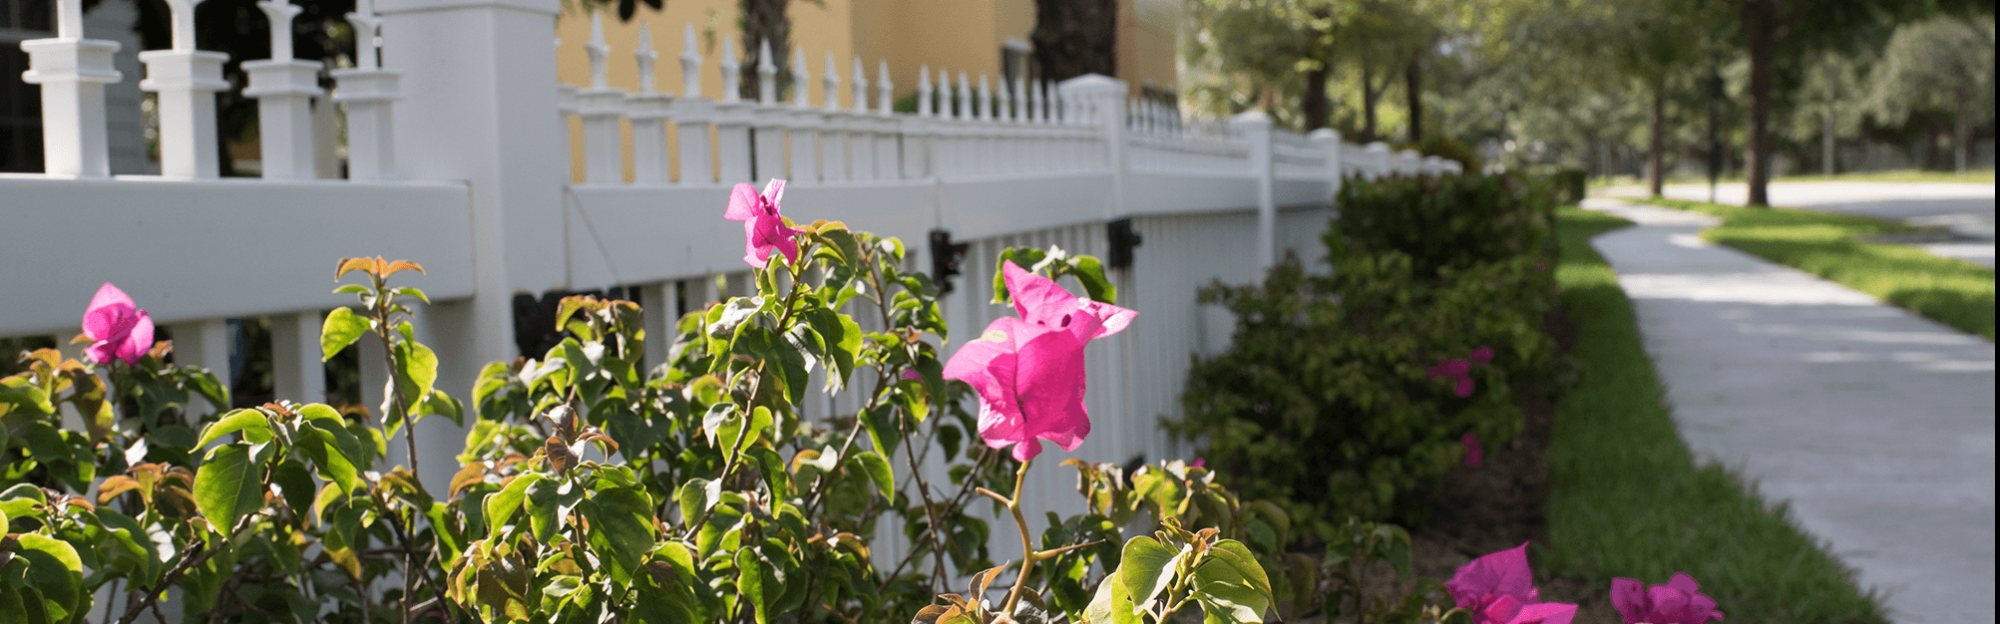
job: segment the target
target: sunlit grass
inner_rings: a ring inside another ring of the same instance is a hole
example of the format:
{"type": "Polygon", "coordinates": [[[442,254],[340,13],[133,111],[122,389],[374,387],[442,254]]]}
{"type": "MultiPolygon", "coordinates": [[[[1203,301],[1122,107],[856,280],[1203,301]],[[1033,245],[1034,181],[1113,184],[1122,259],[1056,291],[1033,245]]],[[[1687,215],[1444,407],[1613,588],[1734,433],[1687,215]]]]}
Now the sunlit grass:
{"type": "Polygon", "coordinates": [[[1557,272],[1567,316],[1580,327],[1573,353],[1583,368],[1581,380],[1559,406],[1546,459],[1552,488],[1547,510],[1550,538],[1542,558],[1549,573],[1586,578],[1605,592],[1614,576],[1661,584],[1677,571],[1694,576],[1732,622],[1784,623],[1884,623],[1878,600],[1857,590],[1850,572],[1787,521],[1787,511],[1769,508],[1747,487],[1720,466],[1696,466],[1674,426],[1658,380],[1641,344],[1631,306],[1610,268],[1587,243],[1592,235],[1627,224],[1616,217],[1566,208],[1559,213],[1558,234],[1562,258],[1557,272]]]}
{"type": "Polygon", "coordinates": [[[1723,225],[1703,231],[1702,237],[1829,279],[1969,333],[1995,340],[1995,270],[1956,259],[1942,258],[1913,247],[1862,242],[1855,236],[1912,231],[1914,227],[1869,217],[1791,209],[1758,209],[1658,198],[1649,203],[1673,208],[1698,211],[1725,219],[1723,225]]]}

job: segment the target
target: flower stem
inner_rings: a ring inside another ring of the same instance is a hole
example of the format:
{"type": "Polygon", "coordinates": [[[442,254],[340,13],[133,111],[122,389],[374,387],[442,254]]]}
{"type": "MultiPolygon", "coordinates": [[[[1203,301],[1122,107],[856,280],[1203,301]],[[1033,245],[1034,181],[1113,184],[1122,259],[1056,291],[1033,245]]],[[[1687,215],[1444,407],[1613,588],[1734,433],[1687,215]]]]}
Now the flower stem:
{"type": "Polygon", "coordinates": [[[1020,503],[1024,478],[1032,460],[1021,462],[1016,475],[1012,498],[1006,500],[1006,506],[1012,513],[1020,532],[1023,551],[1023,561],[1021,570],[1002,607],[1002,614],[1011,614],[1022,595],[1031,573],[1038,558],[1020,503]]]}

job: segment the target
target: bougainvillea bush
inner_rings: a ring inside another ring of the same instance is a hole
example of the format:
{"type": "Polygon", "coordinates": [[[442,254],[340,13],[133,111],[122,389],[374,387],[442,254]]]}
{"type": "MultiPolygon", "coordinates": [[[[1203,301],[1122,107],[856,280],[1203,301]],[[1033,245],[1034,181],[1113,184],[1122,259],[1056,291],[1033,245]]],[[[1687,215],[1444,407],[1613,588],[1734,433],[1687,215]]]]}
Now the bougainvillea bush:
{"type": "Polygon", "coordinates": [[[1449,176],[1352,184],[1343,191],[1342,213],[1323,237],[1331,264],[1326,274],[1314,274],[1289,255],[1261,284],[1232,287],[1217,283],[1203,291],[1203,300],[1228,306],[1237,322],[1229,351],[1193,364],[1183,398],[1185,413],[1169,430],[1204,447],[1202,455],[1248,497],[1278,500],[1308,535],[1326,535],[1345,517],[1420,521],[1424,509],[1412,494],[1459,465],[1476,462],[1478,443],[1501,444],[1522,431],[1521,393],[1550,385],[1557,347],[1541,327],[1555,294],[1550,262],[1542,248],[1546,225],[1536,220],[1543,200],[1531,185],[1449,176]],[[1446,200],[1467,202],[1470,215],[1513,215],[1486,227],[1445,215],[1452,206],[1446,200]],[[1396,202],[1416,202],[1415,215],[1391,217],[1396,202]],[[1473,244],[1471,230],[1514,241],[1473,244]]]}

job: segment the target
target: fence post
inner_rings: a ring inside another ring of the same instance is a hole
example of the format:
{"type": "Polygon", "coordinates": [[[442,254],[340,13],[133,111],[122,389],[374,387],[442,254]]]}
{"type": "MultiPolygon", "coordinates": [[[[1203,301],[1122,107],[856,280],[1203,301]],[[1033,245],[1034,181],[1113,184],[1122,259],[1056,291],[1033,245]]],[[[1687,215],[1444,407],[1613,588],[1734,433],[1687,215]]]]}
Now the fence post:
{"type": "Polygon", "coordinates": [[[585,182],[592,184],[617,184],[623,182],[623,159],[619,121],[624,112],[626,90],[609,87],[607,79],[609,46],[605,41],[600,11],[591,11],[591,38],[585,47],[589,57],[590,87],[579,92],[580,115],[583,121],[585,152],[585,182]]]}
{"type": "MultiPolygon", "coordinates": [[[[214,318],[176,324],[170,328],[173,337],[174,359],[177,364],[199,366],[209,369],[216,374],[223,388],[232,388],[234,381],[230,364],[231,346],[231,332],[226,319],[214,318]]],[[[230,409],[230,405],[210,405],[214,413],[221,413],[230,409]]]]}
{"type": "Polygon", "coordinates": [[[30,56],[30,69],[22,74],[23,82],[39,85],[41,93],[45,170],[48,175],[81,178],[109,177],[107,127],[104,93],[104,84],[118,82],[122,76],[113,66],[113,57],[121,45],[114,41],[83,39],[84,21],[81,0],[57,0],[57,38],[22,41],[20,48],[30,56]]]}
{"type": "Polygon", "coordinates": [[[320,337],[323,322],[321,314],[315,310],[271,317],[271,346],[273,389],[276,397],[305,402],[322,402],[326,400],[325,371],[321,356],[320,337]]]}
{"type": "Polygon", "coordinates": [[[841,80],[837,73],[837,67],[832,51],[827,51],[825,58],[825,68],[821,78],[825,112],[820,118],[822,122],[820,137],[820,169],[823,180],[827,182],[844,181],[849,179],[846,139],[849,134],[847,119],[840,111],[839,96],[841,80]]]}
{"type": "Polygon", "coordinates": [[[719,181],[724,184],[753,182],[750,124],[752,114],[751,105],[740,98],[740,67],[733,42],[728,34],[723,36],[722,59],[719,64],[723,86],[723,93],[714,105],[716,142],[718,161],[716,169],[719,181]]]}
{"type": "Polygon", "coordinates": [[[1330,206],[1335,203],[1343,183],[1342,167],[1343,143],[1339,132],[1329,128],[1320,128],[1309,133],[1308,138],[1311,143],[1320,148],[1325,155],[1328,180],[1327,202],[1330,206]]]}
{"type": "Polygon", "coordinates": [[[1376,141],[1368,144],[1365,148],[1368,158],[1367,165],[1368,169],[1367,178],[1372,181],[1389,177],[1391,173],[1390,150],[1386,143],[1376,141]]]}
{"type": "Polygon", "coordinates": [[[243,95],[258,100],[259,117],[258,128],[261,155],[261,176],[267,179],[310,179],[314,177],[310,100],[323,94],[317,83],[320,63],[294,60],[292,46],[292,21],[303,9],[285,0],[264,0],[256,4],[266,15],[270,25],[272,54],[269,60],[244,62],[241,67],[249,74],[249,83],[243,95]]]}
{"type": "Polygon", "coordinates": [[[1272,153],[1272,134],[1273,122],[1270,117],[1258,110],[1251,110],[1231,118],[1229,122],[1231,129],[1244,138],[1249,147],[1250,174],[1256,184],[1258,225],[1257,240],[1257,259],[1260,270],[1267,270],[1276,264],[1275,235],[1276,209],[1273,188],[1274,175],[1272,153]]]}
{"type": "MultiPolygon", "coordinates": [[[[548,120],[557,112],[556,57],[542,42],[552,42],[553,22],[561,7],[557,0],[378,0],[376,7],[382,17],[383,63],[408,74],[398,112],[408,122],[397,127],[398,167],[409,178],[465,181],[473,265],[473,298],[423,307],[423,319],[439,356],[438,386],[457,396],[465,396],[483,363],[513,360],[519,353],[514,340],[513,296],[518,292],[541,293],[564,285],[567,260],[560,246],[549,244],[550,233],[563,231],[563,187],[550,173],[567,164],[562,137],[548,120]]],[[[418,425],[420,450],[427,457],[450,457],[462,447],[463,433],[447,420],[432,418],[418,425]]],[[[455,469],[451,461],[424,461],[420,477],[434,489],[448,482],[455,469]]],[[[423,277],[410,275],[411,285],[421,285],[423,277]]]]}
{"type": "Polygon", "coordinates": [[[717,178],[710,162],[711,154],[710,118],[712,114],[712,102],[702,97],[699,74],[703,58],[697,51],[696,35],[692,24],[687,24],[684,33],[684,50],[679,56],[683,80],[681,97],[676,103],[674,118],[678,132],[680,185],[705,185],[715,182],[717,178]]]}
{"type": "Polygon", "coordinates": [[[1412,149],[1405,149],[1398,154],[1400,161],[1398,169],[1399,173],[1414,177],[1422,174],[1421,161],[1421,155],[1416,151],[1412,149]]]}
{"type": "Polygon", "coordinates": [[[219,155],[215,93],[230,87],[222,77],[222,66],[229,56],[223,53],[198,51],[195,46],[195,7],[203,0],[167,0],[171,17],[172,45],[170,49],[139,52],[139,59],[147,65],[147,77],[139,83],[141,90],[158,93],[159,145],[162,175],[171,178],[213,179],[219,175],[219,155]]]}
{"type": "MultiPolygon", "coordinates": [[[[383,180],[395,177],[395,148],[392,103],[401,98],[399,80],[402,72],[378,67],[375,35],[383,21],[375,15],[369,0],[359,0],[354,11],[344,17],[355,28],[358,52],[355,68],[329,71],[337,84],[331,100],[345,105],[348,143],[348,178],[352,180],[383,180]]],[[[563,122],[563,134],[567,136],[567,118],[563,122]]],[[[566,158],[563,162],[565,177],[569,164],[566,158]]]]}
{"type": "Polygon", "coordinates": [[[820,114],[811,111],[810,85],[811,78],[806,66],[805,52],[801,46],[793,46],[795,54],[791,68],[793,94],[789,142],[789,177],[792,182],[811,182],[819,180],[816,132],[821,125],[820,114]]]}
{"type": "Polygon", "coordinates": [[[674,100],[673,95],[657,92],[655,72],[658,55],[652,44],[648,23],[642,22],[640,29],[640,42],[634,54],[639,76],[640,92],[627,96],[628,117],[632,126],[634,183],[642,184],[664,184],[670,181],[666,120],[674,100]]]}
{"type": "Polygon", "coordinates": [[[1129,89],[1125,82],[1097,74],[1088,74],[1061,82],[1058,88],[1067,100],[1095,109],[1095,115],[1083,118],[1098,125],[1105,150],[1103,160],[1097,163],[1107,167],[1112,183],[1112,199],[1106,211],[1106,220],[1114,219],[1130,212],[1132,207],[1126,205],[1125,180],[1128,169],[1126,142],[1127,130],[1125,99],[1129,89]]]}

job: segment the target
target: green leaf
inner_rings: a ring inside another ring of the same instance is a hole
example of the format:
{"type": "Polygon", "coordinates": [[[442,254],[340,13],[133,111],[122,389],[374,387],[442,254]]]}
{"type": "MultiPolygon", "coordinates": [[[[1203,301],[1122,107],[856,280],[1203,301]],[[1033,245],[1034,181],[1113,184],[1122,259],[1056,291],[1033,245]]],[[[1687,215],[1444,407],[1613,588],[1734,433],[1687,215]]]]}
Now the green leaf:
{"type": "Polygon", "coordinates": [[[865,451],[856,455],[856,460],[878,491],[885,497],[891,499],[895,499],[895,487],[892,468],[887,460],[881,455],[873,451],[865,451]]]}
{"type": "Polygon", "coordinates": [[[1102,264],[1096,257],[1083,255],[1070,258],[1067,273],[1077,278],[1084,288],[1090,300],[1115,305],[1118,292],[1116,285],[1106,278],[1102,264]]]}
{"type": "Polygon", "coordinates": [[[372,320],[355,315],[351,309],[342,307],[331,311],[324,322],[320,339],[322,350],[322,362],[327,361],[353,343],[370,329],[372,320]]]}
{"type": "Polygon", "coordinates": [[[1171,584],[1180,560],[1189,554],[1189,548],[1184,547],[1178,551],[1171,549],[1151,537],[1137,536],[1128,541],[1121,552],[1121,564],[1117,578],[1125,587],[1127,594],[1139,608],[1145,608],[1163,591],[1171,584]]]}
{"type": "Polygon", "coordinates": [[[836,390],[846,387],[855,365],[855,359],[863,343],[863,333],[852,317],[827,308],[817,307],[808,311],[805,316],[813,331],[823,339],[828,351],[827,358],[832,364],[828,380],[829,388],[836,390]]]}
{"type": "MultiPolygon", "coordinates": [[[[134,519],[108,507],[97,510],[95,514],[100,523],[104,525],[112,546],[121,550],[129,557],[134,568],[130,578],[141,587],[151,587],[165,571],[165,564],[160,560],[159,545],[152,540],[146,530],[134,519]]],[[[6,526],[4,514],[0,514],[0,527],[6,526]]]]}
{"type": "Polygon", "coordinates": [[[676,495],[683,523],[691,523],[698,519],[712,507],[720,501],[721,485],[719,481],[713,482],[700,478],[693,478],[683,483],[676,495]]]}
{"type": "Polygon", "coordinates": [[[13,553],[28,563],[23,581],[38,592],[40,605],[50,622],[76,622],[82,619],[90,597],[85,593],[82,582],[83,565],[77,551],[67,542],[39,534],[19,534],[13,553]]]}
{"type": "Polygon", "coordinates": [[[261,507],[263,495],[259,466],[251,458],[251,444],[239,442],[218,447],[212,450],[196,474],[193,494],[197,509],[222,536],[228,537],[239,519],[261,507]]]}
{"type": "Polygon", "coordinates": [[[1243,544],[1234,540],[1221,540],[1209,549],[1201,564],[1195,571],[1193,597],[1202,605],[1205,624],[1255,624],[1263,622],[1263,615],[1274,603],[1269,577],[1243,544]]]}
{"type": "Polygon", "coordinates": [[[873,409],[863,410],[859,415],[873,447],[884,456],[893,456],[903,439],[902,431],[897,427],[898,416],[891,405],[878,405],[873,409]]]}
{"type": "Polygon", "coordinates": [[[755,621],[759,624],[767,624],[771,618],[774,602],[783,589],[771,568],[770,563],[764,560],[754,548],[743,548],[736,553],[735,558],[739,573],[738,582],[738,589],[754,608],[755,621]]]}
{"type": "Polygon", "coordinates": [[[508,525],[514,514],[520,510],[526,497],[526,491],[529,486],[541,481],[544,477],[536,473],[523,473],[510,481],[498,492],[488,495],[483,502],[483,508],[489,535],[500,535],[504,526],[508,525]]]}
{"type": "Polygon", "coordinates": [[[405,405],[414,407],[431,392],[437,377],[438,358],[432,350],[422,344],[412,341],[406,341],[396,344],[398,355],[396,361],[397,387],[402,396],[405,405]]]}
{"type": "Polygon", "coordinates": [[[301,523],[308,517],[317,492],[317,488],[309,471],[303,463],[295,459],[283,459],[273,471],[273,486],[301,523]]]}
{"type": "Polygon", "coordinates": [[[535,540],[547,543],[556,536],[568,511],[576,506],[583,497],[582,488],[571,482],[547,479],[535,481],[528,486],[522,508],[526,511],[535,540]]]}
{"type": "Polygon", "coordinates": [[[296,443],[300,452],[313,462],[321,475],[339,486],[343,492],[351,494],[366,486],[360,478],[361,467],[372,465],[372,458],[352,432],[347,429],[345,419],[330,406],[323,404],[309,404],[296,409],[302,421],[296,443]]]}
{"type": "Polygon", "coordinates": [[[652,500],[642,491],[624,486],[598,491],[581,503],[579,510],[589,523],[588,539],[593,550],[602,555],[609,554],[609,560],[616,563],[626,578],[638,574],[655,542],[653,530],[652,500]]]}
{"type": "Polygon", "coordinates": [[[1143,624],[1124,584],[1118,580],[1120,572],[1115,571],[1100,583],[1093,598],[1084,612],[1084,621],[1090,624],[1143,624]]]}
{"type": "Polygon", "coordinates": [[[996,261],[993,279],[994,295],[993,304],[1004,304],[1010,302],[1009,294],[1007,290],[1004,275],[1004,269],[1006,262],[1011,261],[1025,269],[1032,270],[1034,266],[1042,262],[1047,256],[1046,252],[1040,249],[1024,248],[1019,249],[1010,247],[1001,251],[996,261]]]}
{"type": "Polygon", "coordinates": [[[938,426],[938,436],[945,452],[945,458],[947,462],[954,461],[961,449],[963,437],[963,431],[956,426],[948,424],[938,426]]]}
{"type": "Polygon", "coordinates": [[[238,409],[226,414],[222,419],[205,426],[195,448],[202,448],[225,435],[242,431],[245,440],[253,444],[261,444],[269,441],[274,437],[268,417],[259,409],[238,409]]]}

